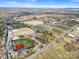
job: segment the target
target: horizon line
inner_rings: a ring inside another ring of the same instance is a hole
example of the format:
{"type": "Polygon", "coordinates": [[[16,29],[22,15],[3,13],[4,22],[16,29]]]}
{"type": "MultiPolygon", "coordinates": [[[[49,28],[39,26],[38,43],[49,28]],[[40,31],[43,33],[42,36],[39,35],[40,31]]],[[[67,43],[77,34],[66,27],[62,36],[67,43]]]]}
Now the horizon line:
{"type": "Polygon", "coordinates": [[[5,6],[0,6],[0,8],[79,8],[79,7],[14,7],[16,6],[8,7],[10,6],[3,7],[5,6]]]}

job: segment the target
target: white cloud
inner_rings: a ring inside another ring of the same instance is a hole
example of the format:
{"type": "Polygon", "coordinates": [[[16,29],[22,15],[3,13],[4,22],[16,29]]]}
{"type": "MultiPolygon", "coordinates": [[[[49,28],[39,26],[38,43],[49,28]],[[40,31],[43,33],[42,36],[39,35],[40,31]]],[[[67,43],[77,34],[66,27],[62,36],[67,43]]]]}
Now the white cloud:
{"type": "MultiPolygon", "coordinates": [[[[31,7],[32,6],[33,8],[34,4],[32,3],[23,3],[12,1],[6,1],[8,2],[0,3],[0,7],[31,7]]],[[[34,0],[33,2],[35,2],[34,0]]]]}
{"type": "MultiPolygon", "coordinates": [[[[33,2],[30,3],[26,3],[28,2],[24,3],[12,1],[8,1],[3,3],[0,3],[0,7],[29,7],[42,8],[68,8],[66,7],[71,8],[74,7],[72,8],[77,8],[78,7],[79,9],[79,6],[75,5],[70,5],[72,6],[68,5],[53,5],[55,4],[48,6],[50,5],[39,5],[35,3],[37,0],[29,0],[33,2]]],[[[70,0],[72,1],[76,1],[78,0],[70,0]]],[[[79,2],[79,0],[77,1],[79,2]]]]}
{"type": "MultiPolygon", "coordinates": [[[[38,0],[28,0],[32,2],[27,2],[23,3],[14,1],[7,1],[3,3],[5,4],[14,4],[12,5],[21,4],[32,4],[36,2],[38,0]]],[[[0,4],[4,4],[2,3],[0,3],[0,4]]]]}
{"type": "Polygon", "coordinates": [[[28,0],[32,2],[27,2],[23,3],[14,1],[7,1],[3,3],[0,3],[0,7],[32,7],[36,6],[35,3],[37,0],[28,0]]]}
{"type": "Polygon", "coordinates": [[[50,5],[37,5],[31,4],[27,3],[29,4],[23,3],[25,4],[20,3],[22,4],[11,4],[3,5],[5,4],[0,4],[1,7],[24,7],[33,8],[31,7],[38,8],[79,8],[79,6],[66,6],[54,5],[48,6],[50,5]]]}

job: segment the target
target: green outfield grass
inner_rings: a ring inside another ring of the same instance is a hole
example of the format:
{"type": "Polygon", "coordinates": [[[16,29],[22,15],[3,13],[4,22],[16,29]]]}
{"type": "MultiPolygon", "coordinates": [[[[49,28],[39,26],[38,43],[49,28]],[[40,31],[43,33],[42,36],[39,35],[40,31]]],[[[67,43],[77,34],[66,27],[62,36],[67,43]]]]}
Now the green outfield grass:
{"type": "Polygon", "coordinates": [[[34,41],[31,39],[27,39],[29,38],[25,39],[21,39],[13,41],[14,43],[14,48],[15,46],[15,45],[20,44],[24,44],[25,48],[32,48],[30,47],[34,46],[34,41]]]}

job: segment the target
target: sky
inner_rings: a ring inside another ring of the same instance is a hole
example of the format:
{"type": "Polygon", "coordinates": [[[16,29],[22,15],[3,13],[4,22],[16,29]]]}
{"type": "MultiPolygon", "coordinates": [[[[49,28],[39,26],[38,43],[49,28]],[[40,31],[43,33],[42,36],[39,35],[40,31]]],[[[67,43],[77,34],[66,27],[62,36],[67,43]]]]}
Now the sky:
{"type": "Polygon", "coordinates": [[[0,0],[0,7],[29,7],[42,8],[79,8],[79,0],[0,0]]]}

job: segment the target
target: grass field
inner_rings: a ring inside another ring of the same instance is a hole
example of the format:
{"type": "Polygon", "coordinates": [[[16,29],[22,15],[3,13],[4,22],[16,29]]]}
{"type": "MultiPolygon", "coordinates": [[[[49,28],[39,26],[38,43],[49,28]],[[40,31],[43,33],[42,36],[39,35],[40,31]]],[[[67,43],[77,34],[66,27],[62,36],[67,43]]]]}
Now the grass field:
{"type": "Polygon", "coordinates": [[[31,39],[18,39],[20,40],[16,40],[12,41],[14,42],[14,48],[15,46],[15,45],[20,44],[24,44],[25,48],[29,48],[33,46],[34,46],[34,41],[31,39]]]}

